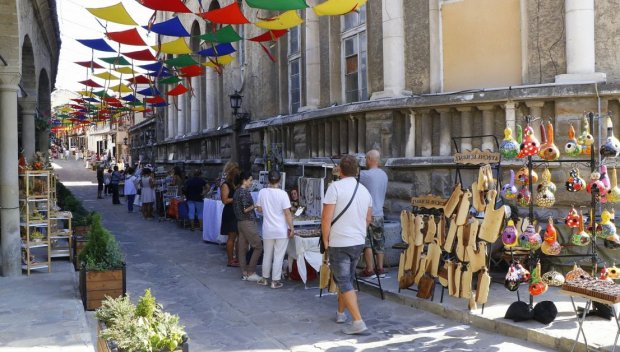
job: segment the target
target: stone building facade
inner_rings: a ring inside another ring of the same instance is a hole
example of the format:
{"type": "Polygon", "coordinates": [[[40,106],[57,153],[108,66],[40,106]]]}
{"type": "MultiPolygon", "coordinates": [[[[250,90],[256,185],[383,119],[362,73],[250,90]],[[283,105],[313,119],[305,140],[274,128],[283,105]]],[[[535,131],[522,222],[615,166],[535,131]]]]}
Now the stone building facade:
{"type": "Polygon", "coordinates": [[[49,142],[49,128],[46,124],[51,114],[50,96],[56,77],[60,46],[60,37],[55,0],[0,0],[0,11],[2,15],[2,22],[0,34],[0,119],[1,123],[0,136],[0,225],[1,271],[4,276],[21,275],[20,240],[18,190],[18,147],[23,147],[25,155],[31,157],[37,149],[47,153],[49,142]]]}
{"type": "MultiPolygon", "coordinates": [[[[277,61],[273,62],[256,44],[245,41],[237,43],[237,59],[220,74],[210,71],[206,75],[192,79],[193,95],[170,100],[171,105],[157,114],[153,122],[134,127],[132,140],[150,128],[155,136],[149,145],[157,163],[195,163],[206,169],[206,176],[214,179],[226,160],[246,158],[255,170],[263,169],[276,152],[283,161],[288,176],[300,176],[302,164],[326,161],[330,157],[348,153],[363,153],[372,148],[379,149],[390,177],[387,210],[392,216],[408,205],[410,196],[432,193],[446,196],[452,187],[454,170],[451,156],[456,149],[496,149],[493,138],[462,139],[453,144],[453,136],[494,135],[501,139],[504,127],[522,123],[525,115],[550,119],[556,126],[556,143],[561,146],[566,142],[568,125],[577,122],[585,111],[603,115],[612,111],[617,133],[620,128],[620,35],[619,3],[589,0],[465,0],[461,1],[425,0],[369,0],[361,10],[344,16],[318,16],[309,8],[301,14],[305,21],[268,48],[277,61]],[[251,114],[250,123],[240,125],[231,112],[227,97],[235,91],[243,94],[243,110],[251,114]]],[[[205,33],[206,23],[188,16],[183,23],[195,33],[205,33]]],[[[241,7],[250,20],[271,17],[274,13],[246,8],[241,7]]],[[[237,29],[245,39],[262,32],[250,25],[237,29]]],[[[212,9],[229,5],[232,1],[215,0],[202,3],[212,9]]],[[[564,170],[551,164],[556,182],[564,178],[564,170]]],[[[197,9],[198,1],[187,1],[191,9],[197,9]]],[[[566,203],[576,200],[558,197],[566,203]]],[[[146,147],[132,143],[132,148],[146,147]]]]}

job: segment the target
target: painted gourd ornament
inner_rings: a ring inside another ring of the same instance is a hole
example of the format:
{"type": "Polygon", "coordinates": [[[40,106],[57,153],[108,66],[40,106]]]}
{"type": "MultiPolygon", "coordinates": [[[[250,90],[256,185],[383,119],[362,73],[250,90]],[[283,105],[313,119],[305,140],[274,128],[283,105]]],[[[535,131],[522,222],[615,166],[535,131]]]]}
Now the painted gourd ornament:
{"type": "Polygon", "coordinates": [[[606,203],[606,196],[605,198],[606,191],[605,187],[603,183],[600,179],[601,175],[599,171],[593,171],[590,176],[589,184],[585,187],[587,192],[594,195],[596,200],[602,203],[606,203]]]}
{"type": "Polygon", "coordinates": [[[575,264],[572,269],[572,270],[568,272],[565,276],[565,280],[567,281],[571,281],[579,279],[589,278],[590,276],[586,271],[579,267],[575,264]]]}
{"type": "Polygon", "coordinates": [[[610,236],[605,239],[604,240],[604,244],[605,248],[614,250],[619,249],[620,249],[620,237],[617,233],[615,234],[610,236]]]}
{"type": "Polygon", "coordinates": [[[540,262],[538,262],[532,273],[531,278],[529,289],[529,293],[533,296],[537,296],[542,294],[546,292],[549,286],[541,279],[541,266],[540,262]]]}
{"type": "Polygon", "coordinates": [[[565,279],[563,275],[552,268],[552,270],[542,275],[541,280],[545,283],[550,286],[554,286],[558,287],[563,285],[565,283],[565,279]]]}
{"type": "Polygon", "coordinates": [[[538,185],[537,190],[537,194],[535,199],[535,203],[538,207],[547,208],[552,207],[555,203],[555,193],[556,188],[555,184],[551,182],[551,173],[546,167],[541,176],[541,184],[538,185]]]}
{"type": "Polygon", "coordinates": [[[569,128],[568,135],[568,142],[565,144],[564,151],[566,155],[573,157],[580,155],[582,149],[581,145],[577,143],[577,139],[575,137],[575,131],[573,125],[571,124],[569,128]]]}
{"type": "Polygon", "coordinates": [[[553,220],[550,216],[548,225],[545,231],[544,238],[543,242],[541,246],[541,250],[544,254],[549,255],[558,255],[561,250],[561,246],[557,240],[557,231],[553,224],[553,220]]]}
{"type": "Polygon", "coordinates": [[[529,224],[526,229],[519,237],[519,246],[524,248],[530,250],[534,251],[540,248],[542,241],[540,236],[535,229],[533,225],[529,224]]]}
{"type": "Polygon", "coordinates": [[[525,166],[523,166],[517,171],[516,176],[516,183],[520,185],[528,185],[531,180],[532,183],[536,183],[538,180],[538,175],[533,169],[531,175],[531,179],[530,181],[529,175],[529,168],[525,166]]]}
{"type": "Polygon", "coordinates": [[[516,266],[513,264],[511,264],[506,275],[505,280],[504,286],[510,291],[514,291],[518,290],[518,288],[521,282],[516,266]]]}
{"type": "Polygon", "coordinates": [[[602,281],[613,282],[613,281],[614,280],[609,277],[607,271],[609,270],[605,267],[607,266],[603,266],[603,267],[600,272],[599,278],[598,279],[602,281]]]}
{"type": "Polygon", "coordinates": [[[610,176],[611,188],[607,194],[606,198],[608,202],[614,202],[612,203],[620,202],[620,187],[618,187],[617,177],[617,173],[615,168],[612,168],[610,176]]]}
{"type": "Polygon", "coordinates": [[[512,247],[517,245],[518,241],[518,236],[517,229],[515,225],[513,220],[508,220],[507,224],[503,231],[502,232],[502,241],[505,247],[512,247]]]}
{"type": "Polygon", "coordinates": [[[578,144],[581,146],[581,155],[591,155],[591,147],[594,142],[594,138],[590,133],[590,127],[588,119],[585,114],[582,118],[582,128],[581,133],[577,139],[578,144]]]}
{"type": "MultiPolygon", "coordinates": [[[[542,159],[550,161],[558,160],[560,157],[560,153],[559,148],[555,145],[554,140],[554,128],[551,122],[547,122],[546,127],[546,142],[544,146],[542,144],[540,147],[539,155],[542,159]]],[[[543,132],[543,128],[541,128],[541,132],[543,132]]],[[[543,127],[543,124],[540,125],[543,127]]]]}
{"type": "Polygon", "coordinates": [[[617,139],[613,136],[613,124],[611,118],[607,116],[606,120],[607,130],[607,138],[605,142],[601,146],[599,151],[601,156],[607,158],[614,158],[618,156],[620,152],[616,143],[617,139]]]}
{"type": "Polygon", "coordinates": [[[569,211],[569,212],[565,219],[565,224],[570,228],[578,228],[581,220],[577,211],[573,206],[569,211]]]}
{"type": "Polygon", "coordinates": [[[541,183],[537,186],[539,192],[545,188],[549,189],[554,194],[557,190],[557,186],[552,182],[551,177],[552,177],[551,173],[548,168],[545,168],[541,174],[541,183]]]}
{"type": "Polygon", "coordinates": [[[585,246],[591,243],[591,236],[585,231],[584,224],[583,214],[584,213],[580,212],[579,221],[579,225],[576,232],[571,236],[571,242],[573,245],[580,246],[585,246]]]}
{"type": "Polygon", "coordinates": [[[533,156],[537,154],[540,148],[540,143],[536,137],[535,137],[533,128],[528,124],[523,131],[523,140],[520,145],[520,149],[519,153],[517,157],[520,158],[524,158],[529,156],[533,156]]]}
{"type": "Polygon", "coordinates": [[[523,185],[519,190],[517,197],[517,205],[523,207],[528,207],[531,201],[531,191],[530,193],[529,188],[527,185],[523,185]]]}
{"type": "Polygon", "coordinates": [[[586,182],[580,176],[579,170],[576,168],[574,168],[569,171],[569,177],[566,182],[565,185],[567,191],[572,192],[577,192],[585,189],[586,187],[586,182]]]}
{"type": "Polygon", "coordinates": [[[520,144],[513,138],[512,134],[512,130],[507,126],[504,130],[504,138],[500,146],[500,153],[504,159],[512,159],[516,158],[519,152],[520,144]]]}
{"type": "Polygon", "coordinates": [[[526,282],[530,281],[531,277],[529,270],[525,269],[518,261],[515,266],[516,268],[517,273],[519,277],[520,282],[526,282]]]}
{"type": "Polygon", "coordinates": [[[607,269],[606,273],[608,278],[615,280],[619,278],[620,278],[620,268],[617,267],[615,263],[613,263],[613,266],[607,269]]]}
{"type": "Polygon", "coordinates": [[[608,193],[611,189],[611,184],[608,172],[607,166],[605,165],[601,165],[600,168],[600,179],[605,189],[605,197],[606,199],[608,193]]]}
{"type": "Polygon", "coordinates": [[[518,190],[514,184],[515,182],[515,174],[513,170],[510,170],[510,182],[504,185],[500,193],[503,198],[509,200],[516,199],[518,194],[518,190]]]}
{"type": "Polygon", "coordinates": [[[601,220],[599,226],[597,226],[596,237],[604,239],[611,237],[616,235],[617,233],[616,227],[612,220],[614,216],[614,212],[610,212],[610,211],[606,209],[601,212],[601,220]]]}

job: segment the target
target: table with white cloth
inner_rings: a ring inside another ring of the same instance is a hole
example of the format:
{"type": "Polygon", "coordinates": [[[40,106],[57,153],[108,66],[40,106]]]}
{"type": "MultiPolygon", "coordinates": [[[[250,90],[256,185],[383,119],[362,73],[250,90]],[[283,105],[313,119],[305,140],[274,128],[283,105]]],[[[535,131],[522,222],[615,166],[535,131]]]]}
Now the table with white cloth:
{"type": "MultiPolygon", "coordinates": [[[[221,234],[221,223],[224,204],[218,199],[204,198],[203,215],[203,240],[208,242],[223,243],[227,241],[227,236],[221,234]]],[[[251,192],[252,197],[254,202],[257,202],[258,192],[251,192]]]]}
{"type": "Polygon", "coordinates": [[[319,273],[322,262],[322,256],[319,247],[319,237],[303,237],[296,235],[289,241],[287,250],[289,271],[292,270],[293,259],[295,259],[299,275],[304,283],[305,284],[307,280],[306,262],[319,273]]]}

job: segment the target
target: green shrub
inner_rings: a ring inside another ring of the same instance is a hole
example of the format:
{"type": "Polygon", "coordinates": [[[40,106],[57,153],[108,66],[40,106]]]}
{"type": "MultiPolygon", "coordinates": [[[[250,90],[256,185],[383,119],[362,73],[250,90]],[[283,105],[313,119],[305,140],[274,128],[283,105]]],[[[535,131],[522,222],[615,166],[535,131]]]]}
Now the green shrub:
{"type": "Polygon", "coordinates": [[[89,225],[89,212],[85,209],[80,201],[73,195],[71,191],[60,182],[57,181],[56,186],[57,205],[62,209],[67,211],[71,211],[73,216],[73,221],[72,219],[73,226],[84,226],[89,225]]]}
{"type": "Polygon", "coordinates": [[[87,271],[105,271],[119,269],[123,267],[124,261],[123,256],[117,241],[112,234],[103,227],[101,221],[101,216],[95,213],[90,216],[92,222],[87,243],[85,247],[79,255],[79,260],[85,267],[87,271]]]}
{"type": "Polygon", "coordinates": [[[139,300],[136,307],[136,315],[142,317],[151,319],[156,309],[156,302],[155,298],[151,294],[150,289],[146,289],[144,294],[139,300]]]}

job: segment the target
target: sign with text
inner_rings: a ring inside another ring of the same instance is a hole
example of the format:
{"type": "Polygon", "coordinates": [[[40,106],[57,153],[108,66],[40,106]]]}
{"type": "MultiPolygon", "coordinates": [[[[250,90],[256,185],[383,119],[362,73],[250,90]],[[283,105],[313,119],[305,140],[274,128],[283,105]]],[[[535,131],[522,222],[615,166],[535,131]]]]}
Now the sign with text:
{"type": "Polygon", "coordinates": [[[434,195],[426,195],[424,196],[416,197],[412,197],[411,202],[412,206],[420,208],[433,209],[431,208],[438,209],[443,209],[447,201],[447,200],[434,195]]]}
{"type": "Polygon", "coordinates": [[[475,165],[486,164],[499,163],[501,158],[500,153],[488,150],[482,151],[476,148],[472,150],[467,150],[459,153],[455,153],[454,158],[454,162],[457,164],[470,164],[475,165]]]}

